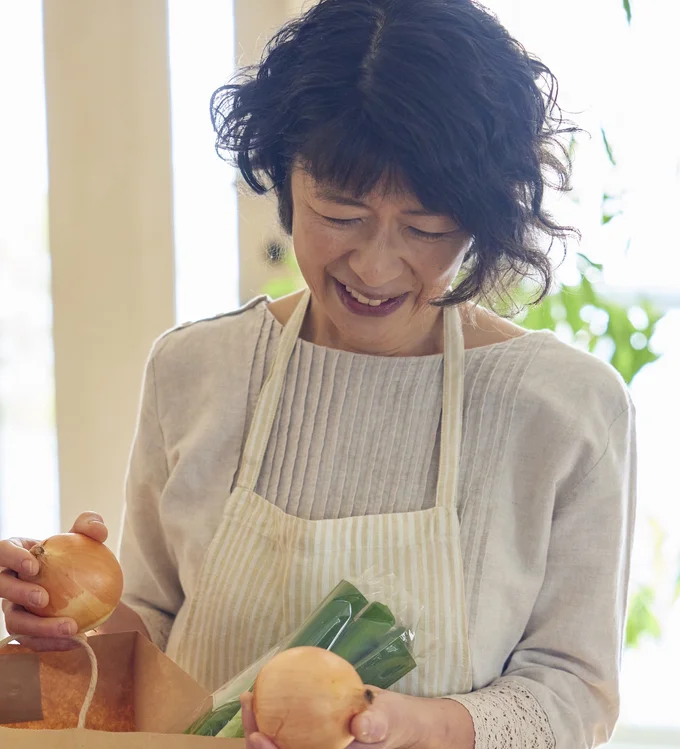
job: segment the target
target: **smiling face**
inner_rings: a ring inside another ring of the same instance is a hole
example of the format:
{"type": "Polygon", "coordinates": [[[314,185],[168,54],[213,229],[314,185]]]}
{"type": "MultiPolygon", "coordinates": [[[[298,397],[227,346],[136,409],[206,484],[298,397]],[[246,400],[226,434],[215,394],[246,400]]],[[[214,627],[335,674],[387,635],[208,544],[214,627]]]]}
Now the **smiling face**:
{"type": "Polygon", "coordinates": [[[442,311],[428,303],[448,291],[460,268],[471,239],[451,218],[426,211],[415,197],[402,191],[377,189],[360,199],[318,183],[302,168],[296,166],[291,176],[293,215],[292,235],[297,261],[312,294],[311,308],[302,335],[318,344],[361,353],[384,355],[420,355],[440,352],[442,348],[442,311]]]}

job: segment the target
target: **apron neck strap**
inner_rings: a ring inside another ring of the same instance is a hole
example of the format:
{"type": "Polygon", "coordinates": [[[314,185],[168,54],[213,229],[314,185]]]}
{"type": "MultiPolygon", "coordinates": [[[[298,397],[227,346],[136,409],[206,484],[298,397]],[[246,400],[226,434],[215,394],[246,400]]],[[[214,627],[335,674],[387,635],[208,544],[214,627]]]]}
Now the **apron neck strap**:
{"type": "Polygon", "coordinates": [[[444,367],[440,454],[436,502],[436,506],[457,506],[457,492],[462,434],[464,375],[465,360],[464,343],[460,314],[457,306],[446,306],[444,310],[444,367]]]}
{"type": "Polygon", "coordinates": [[[301,298],[292,314],[286,323],[281,334],[274,363],[260,394],[244,450],[238,482],[239,486],[249,491],[255,490],[283,388],[287,367],[302,326],[311,296],[309,289],[305,289],[301,298]]]}
{"type": "MultiPolygon", "coordinates": [[[[444,371],[440,459],[436,502],[436,506],[455,506],[462,428],[463,381],[464,365],[464,347],[460,317],[457,307],[445,307],[444,312],[444,371]]],[[[303,324],[311,296],[309,289],[305,289],[293,313],[285,325],[280,338],[274,363],[260,394],[248,437],[244,449],[238,481],[239,486],[248,491],[255,491],[261,468],[283,389],[288,364],[303,324]]]]}

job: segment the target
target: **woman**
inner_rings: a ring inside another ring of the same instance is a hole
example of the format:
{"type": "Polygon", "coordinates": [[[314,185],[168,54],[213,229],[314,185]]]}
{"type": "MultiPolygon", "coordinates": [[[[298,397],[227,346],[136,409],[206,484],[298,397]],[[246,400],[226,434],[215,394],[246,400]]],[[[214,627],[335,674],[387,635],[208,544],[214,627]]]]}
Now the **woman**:
{"type": "MultiPolygon", "coordinates": [[[[610,367],[543,332],[528,333],[476,303],[510,291],[517,276],[536,276],[544,293],[552,275],[542,239],[562,241],[570,230],[556,223],[542,207],[545,185],[569,186],[554,77],[472,0],[324,0],[275,35],[258,68],[217,92],[212,102],[218,149],[233,155],[246,181],[258,194],[273,189],[308,289],[279,300],[255,299],[238,311],[174,329],[157,341],[149,360],[129,474],[122,558],[126,575],[126,597],[105,630],[139,629],[211,690],[238,672],[298,625],[337,580],[371,570],[393,573],[424,605],[423,628],[437,645],[432,656],[352,723],[357,745],[375,743],[385,748],[588,747],[608,740],[618,712],[618,669],[625,610],[634,495],[634,415],[626,389],[610,367]]],[[[40,620],[21,608],[29,595],[47,595],[29,581],[27,539],[0,543],[1,588],[9,631],[25,634],[33,648],[63,646],[68,620],[40,620]]],[[[250,748],[274,746],[258,733],[247,696],[244,714],[250,748]]],[[[107,533],[99,516],[84,515],[75,528],[102,541],[107,533]]]]}

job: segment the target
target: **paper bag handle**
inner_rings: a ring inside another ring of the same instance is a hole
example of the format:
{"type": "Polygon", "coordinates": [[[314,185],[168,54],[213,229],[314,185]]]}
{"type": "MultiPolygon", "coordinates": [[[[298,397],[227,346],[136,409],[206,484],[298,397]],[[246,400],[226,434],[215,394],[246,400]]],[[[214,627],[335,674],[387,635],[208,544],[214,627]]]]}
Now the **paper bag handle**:
{"type": "MultiPolygon", "coordinates": [[[[97,685],[98,679],[98,666],[95,654],[86,637],[84,634],[78,634],[70,638],[85,649],[89,657],[91,668],[91,677],[89,686],[79,716],[77,728],[85,728],[86,719],[93,700],[97,685]]],[[[11,635],[0,641],[0,649],[4,647],[13,641],[21,642],[21,635],[11,635]]]]}

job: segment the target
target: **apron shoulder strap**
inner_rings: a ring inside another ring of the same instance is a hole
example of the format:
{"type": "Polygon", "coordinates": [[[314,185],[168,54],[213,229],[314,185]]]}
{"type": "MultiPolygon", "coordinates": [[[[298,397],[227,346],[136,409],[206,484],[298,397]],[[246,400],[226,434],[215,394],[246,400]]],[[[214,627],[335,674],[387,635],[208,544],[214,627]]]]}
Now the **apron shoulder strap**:
{"type": "Polygon", "coordinates": [[[464,376],[465,359],[464,344],[460,314],[457,306],[444,307],[444,373],[440,453],[436,506],[456,507],[462,433],[464,376]]]}
{"type": "Polygon", "coordinates": [[[306,288],[301,298],[284,328],[280,338],[274,363],[260,394],[244,450],[237,485],[249,491],[255,490],[283,388],[288,363],[300,332],[311,296],[306,288]]]}

